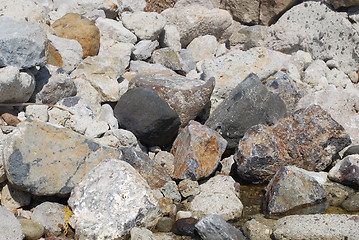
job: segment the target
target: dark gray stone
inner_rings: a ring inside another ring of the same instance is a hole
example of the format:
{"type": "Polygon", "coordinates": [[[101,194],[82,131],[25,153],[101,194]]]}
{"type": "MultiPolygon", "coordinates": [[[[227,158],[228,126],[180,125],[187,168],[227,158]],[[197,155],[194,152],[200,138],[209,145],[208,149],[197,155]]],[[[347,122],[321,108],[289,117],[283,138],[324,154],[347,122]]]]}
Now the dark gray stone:
{"type": "Polygon", "coordinates": [[[172,231],[176,234],[183,236],[187,236],[196,237],[198,236],[196,231],[195,228],[195,224],[199,221],[195,218],[191,217],[190,218],[186,218],[178,219],[175,223],[172,231]]]}
{"type": "Polygon", "coordinates": [[[196,229],[201,238],[205,240],[244,240],[246,239],[242,232],[241,231],[225,221],[222,216],[213,214],[205,217],[200,220],[195,226],[196,229]]]}
{"type": "Polygon", "coordinates": [[[343,157],[344,158],[349,155],[352,155],[359,154],[359,145],[353,145],[355,146],[351,146],[344,152],[343,157]]]}
{"type": "Polygon", "coordinates": [[[342,160],[340,161],[329,171],[328,178],[333,181],[338,182],[342,184],[350,186],[354,188],[359,189],[359,155],[355,154],[357,155],[350,155],[346,157],[342,160]]]}
{"type": "Polygon", "coordinates": [[[118,120],[121,127],[134,133],[139,140],[145,145],[150,146],[164,146],[169,144],[174,140],[177,135],[180,124],[180,119],[177,113],[171,109],[167,103],[159,97],[157,93],[152,88],[144,87],[139,87],[129,90],[122,96],[115,107],[114,112],[115,116],[118,120]]]}
{"type": "Polygon", "coordinates": [[[227,148],[233,149],[238,146],[238,142],[249,128],[257,124],[271,125],[281,118],[285,117],[287,113],[286,105],[278,95],[271,92],[263,85],[255,74],[250,74],[247,78],[240,83],[233,89],[228,98],[223,101],[210,116],[206,123],[206,125],[220,133],[228,142],[227,148]]]}

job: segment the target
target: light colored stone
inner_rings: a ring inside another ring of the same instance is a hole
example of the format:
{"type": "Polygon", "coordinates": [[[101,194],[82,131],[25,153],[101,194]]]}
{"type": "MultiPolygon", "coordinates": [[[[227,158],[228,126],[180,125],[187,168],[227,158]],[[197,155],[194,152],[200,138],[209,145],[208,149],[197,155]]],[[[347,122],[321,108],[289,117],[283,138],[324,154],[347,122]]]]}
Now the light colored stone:
{"type": "Polygon", "coordinates": [[[170,152],[164,151],[160,151],[155,155],[154,160],[156,162],[161,166],[162,166],[169,176],[173,177],[174,167],[174,156],[170,152]]]}
{"type": "Polygon", "coordinates": [[[186,7],[192,5],[203,6],[209,9],[218,8],[219,6],[219,0],[177,0],[174,6],[174,8],[181,8],[186,7]]]}
{"type": "Polygon", "coordinates": [[[82,99],[87,102],[91,109],[95,114],[99,113],[99,112],[101,108],[101,104],[102,98],[100,93],[92,86],[90,82],[82,78],[76,78],[74,81],[75,84],[77,89],[77,93],[76,96],[81,98],[82,99]]]}
{"type": "MultiPolygon", "coordinates": [[[[131,80],[138,75],[156,74],[173,75],[179,75],[172,70],[166,67],[161,64],[148,63],[144,61],[131,61],[130,64],[130,69],[133,73],[133,76],[131,76],[131,80]]],[[[125,76],[126,78],[128,77],[126,76],[125,76]]]]}
{"type": "Polygon", "coordinates": [[[25,115],[27,119],[46,122],[49,120],[48,110],[48,106],[44,105],[31,105],[26,107],[25,115]]]}
{"type": "Polygon", "coordinates": [[[26,240],[37,240],[41,238],[44,234],[45,233],[45,229],[41,224],[37,223],[32,220],[28,219],[24,219],[20,218],[19,220],[21,224],[24,235],[26,240]]]}
{"type": "Polygon", "coordinates": [[[184,218],[191,218],[192,216],[192,212],[188,211],[178,211],[176,215],[176,220],[184,218]]]}
{"type": "Polygon", "coordinates": [[[273,239],[271,237],[272,229],[265,225],[254,219],[251,219],[244,224],[243,229],[245,236],[252,240],[269,240],[273,239]]]}
{"type": "Polygon", "coordinates": [[[109,126],[107,122],[98,120],[92,120],[87,126],[84,135],[92,139],[92,138],[96,138],[101,136],[106,132],[109,130],[109,126]]]}
{"type": "Polygon", "coordinates": [[[31,72],[29,71],[24,72],[20,72],[18,68],[12,66],[8,66],[0,69],[0,89],[1,93],[0,100],[1,103],[7,102],[16,103],[20,103],[27,102],[30,98],[34,91],[35,87],[35,79],[31,72]]]}
{"type": "Polygon", "coordinates": [[[108,104],[103,104],[101,107],[100,111],[98,115],[98,120],[100,121],[104,121],[109,125],[110,129],[118,129],[119,127],[117,119],[114,116],[113,110],[111,106],[108,104]]]}
{"type": "Polygon", "coordinates": [[[137,139],[135,135],[131,132],[127,130],[123,129],[112,129],[114,130],[107,131],[104,136],[113,136],[117,138],[118,142],[114,147],[120,147],[118,146],[128,147],[132,147],[137,149],[139,148],[139,144],[137,139]]]}
{"type": "Polygon", "coordinates": [[[130,233],[131,237],[130,239],[133,240],[153,240],[155,239],[152,232],[149,230],[145,228],[141,228],[135,227],[131,229],[130,233]]]}
{"type": "Polygon", "coordinates": [[[205,59],[210,59],[215,57],[216,52],[218,45],[218,43],[216,37],[211,35],[207,35],[203,36],[200,36],[192,40],[190,44],[187,47],[188,50],[190,50],[195,61],[197,62],[201,61],[205,59]]]}
{"type": "Polygon", "coordinates": [[[218,193],[233,194],[239,197],[239,184],[235,182],[233,178],[231,176],[217,175],[208,180],[208,181],[200,185],[200,191],[203,193],[214,193],[212,194],[218,193]]]}
{"type": "Polygon", "coordinates": [[[320,60],[314,60],[308,67],[305,71],[304,74],[303,82],[307,83],[309,85],[316,90],[321,90],[325,89],[328,85],[328,80],[326,77],[327,74],[330,70],[327,66],[324,61],[320,60]]]}
{"type": "Polygon", "coordinates": [[[160,36],[159,41],[161,47],[168,47],[174,50],[175,51],[180,51],[181,47],[181,45],[180,38],[181,40],[180,34],[176,26],[175,25],[167,24],[164,28],[164,29],[160,36]]]}
{"type": "Polygon", "coordinates": [[[229,176],[233,167],[233,164],[235,164],[235,162],[232,154],[231,156],[226,158],[222,159],[220,163],[221,165],[221,172],[219,172],[223,175],[225,175],[229,176]]]}
{"type": "Polygon", "coordinates": [[[146,6],[146,0],[122,0],[121,10],[122,9],[124,11],[136,12],[137,11],[144,11],[144,10],[146,6]]]}
{"type": "Polygon", "coordinates": [[[163,196],[169,198],[173,200],[173,202],[177,203],[181,202],[181,195],[178,189],[177,185],[175,181],[168,181],[164,186],[160,188],[161,193],[162,191],[163,196]]]}
{"type": "Polygon", "coordinates": [[[157,13],[153,12],[133,12],[135,13],[124,12],[121,16],[122,21],[125,27],[134,33],[139,39],[144,40],[156,40],[166,24],[166,19],[162,16],[157,13]]]}
{"type": "Polygon", "coordinates": [[[133,56],[134,60],[145,60],[151,57],[153,51],[157,48],[158,48],[159,44],[157,40],[156,41],[146,40],[141,40],[135,45],[135,49],[133,52],[133,56]]]}
{"type": "Polygon", "coordinates": [[[2,188],[1,195],[1,205],[8,210],[14,213],[15,213],[18,208],[29,205],[31,200],[31,194],[28,193],[17,189],[8,184],[7,184],[2,188]]]}
{"type": "Polygon", "coordinates": [[[152,59],[154,63],[159,64],[161,64],[170,69],[174,71],[182,72],[187,73],[192,70],[195,69],[195,63],[192,57],[191,52],[185,49],[181,49],[179,52],[175,51],[171,48],[166,47],[168,48],[163,48],[155,50],[152,55],[152,59]]]}
{"type": "Polygon", "coordinates": [[[193,181],[189,179],[184,179],[178,184],[178,188],[181,194],[184,198],[191,196],[193,196],[198,195],[201,191],[199,185],[197,181],[193,181]]]}
{"type": "Polygon", "coordinates": [[[139,174],[136,170],[127,163],[120,160],[111,159],[107,159],[91,170],[87,176],[76,187],[73,191],[69,200],[69,204],[72,208],[74,213],[74,219],[76,223],[76,232],[77,238],[82,240],[89,239],[98,239],[98,240],[119,238],[129,233],[132,228],[138,226],[148,227],[153,226],[160,215],[160,211],[157,203],[150,192],[150,188],[146,182],[139,174]]]}
{"type": "Polygon", "coordinates": [[[0,219],[1,217],[0,226],[0,235],[2,240],[22,240],[24,237],[21,226],[20,222],[17,220],[13,213],[10,212],[1,206],[0,207],[0,219]]]}
{"type": "Polygon", "coordinates": [[[111,20],[113,19],[102,18],[98,18],[96,21],[96,26],[99,28],[101,36],[101,46],[103,43],[103,41],[107,41],[111,40],[112,43],[116,43],[120,42],[127,43],[135,44],[137,41],[137,37],[131,31],[124,27],[121,21],[111,20]]]}

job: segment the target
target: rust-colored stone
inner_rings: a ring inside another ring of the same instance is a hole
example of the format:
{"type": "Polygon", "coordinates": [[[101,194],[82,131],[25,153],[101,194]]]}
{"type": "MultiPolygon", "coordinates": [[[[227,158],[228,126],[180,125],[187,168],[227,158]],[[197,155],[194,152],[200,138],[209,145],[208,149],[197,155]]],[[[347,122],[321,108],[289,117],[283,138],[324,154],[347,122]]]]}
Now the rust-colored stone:
{"type": "Polygon", "coordinates": [[[58,51],[49,41],[48,47],[49,49],[49,55],[48,64],[56,66],[61,67],[63,66],[63,62],[61,54],[58,51]]]}
{"type": "Polygon", "coordinates": [[[1,118],[8,124],[6,125],[13,126],[17,126],[21,121],[15,116],[9,113],[3,113],[1,116],[1,118]]]}
{"type": "Polygon", "coordinates": [[[170,8],[174,7],[174,6],[177,1],[178,0],[148,0],[146,4],[145,11],[148,12],[156,12],[160,13],[164,10],[168,8],[170,8]]]}
{"type": "Polygon", "coordinates": [[[202,125],[199,123],[194,121],[190,121],[187,127],[182,130],[173,144],[171,151],[175,158],[174,167],[174,178],[181,179],[188,179],[197,180],[209,176],[216,168],[227,145],[227,141],[221,137],[218,133],[207,127],[202,125]]]}

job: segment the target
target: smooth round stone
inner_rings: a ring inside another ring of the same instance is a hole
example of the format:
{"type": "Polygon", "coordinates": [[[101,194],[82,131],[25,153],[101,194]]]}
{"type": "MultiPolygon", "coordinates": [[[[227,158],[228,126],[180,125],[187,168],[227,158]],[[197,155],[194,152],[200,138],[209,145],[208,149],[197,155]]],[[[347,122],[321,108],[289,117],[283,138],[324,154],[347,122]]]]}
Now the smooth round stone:
{"type": "Polygon", "coordinates": [[[170,232],[175,222],[173,218],[169,217],[163,217],[159,219],[156,227],[159,232],[170,232]]]}
{"type": "Polygon", "coordinates": [[[45,230],[43,226],[29,219],[19,219],[19,220],[21,224],[24,235],[26,240],[37,240],[43,236],[45,230]]]}

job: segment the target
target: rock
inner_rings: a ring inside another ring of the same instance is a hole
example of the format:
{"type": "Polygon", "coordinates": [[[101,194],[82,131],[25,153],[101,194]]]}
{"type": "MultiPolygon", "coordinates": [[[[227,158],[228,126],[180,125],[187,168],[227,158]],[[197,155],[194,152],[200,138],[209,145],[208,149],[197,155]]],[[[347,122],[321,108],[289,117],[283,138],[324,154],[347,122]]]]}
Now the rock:
{"type": "Polygon", "coordinates": [[[181,127],[185,127],[189,121],[195,119],[204,108],[209,103],[210,97],[214,87],[214,78],[206,82],[199,80],[193,80],[180,76],[169,76],[157,74],[155,75],[145,75],[133,78],[129,85],[130,88],[141,86],[154,88],[157,94],[168,103],[168,104],[179,116],[181,120],[181,127]]]}
{"type": "Polygon", "coordinates": [[[329,114],[317,105],[310,105],[309,107],[298,110],[292,115],[280,120],[272,126],[257,125],[250,128],[239,142],[238,151],[234,157],[238,165],[237,172],[242,179],[252,182],[268,182],[274,174],[281,166],[292,165],[311,171],[320,171],[326,169],[332,162],[332,157],[338,152],[350,144],[350,138],[345,132],[343,127],[333,120],[329,114]]]}
{"type": "Polygon", "coordinates": [[[133,78],[139,75],[162,74],[165,75],[173,75],[180,76],[170,69],[166,67],[161,64],[155,63],[157,64],[149,63],[148,63],[144,61],[131,61],[130,64],[130,69],[131,71],[137,73],[131,78],[131,82],[133,78]]]}
{"type": "Polygon", "coordinates": [[[194,237],[198,236],[196,231],[195,229],[195,225],[198,221],[198,219],[194,218],[190,217],[192,218],[183,218],[176,221],[173,227],[173,229],[172,231],[178,235],[185,236],[189,236],[194,237]]]}
{"type": "Polygon", "coordinates": [[[309,175],[306,170],[298,168],[294,166],[287,166],[285,167],[281,167],[274,176],[269,183],[266,190],[264,207],[265,205],[265,212],[270,216],[277,216],[289,214],[296,214],[300,213],[304,214],[321,213],[326,209],[327,205],[322,203],[326,200],[326,195],[323,186],[317,182],[314,178],[309,175]]]}
{"type": "Polygon", "coordinates": [[[351,195],[346,199],[344,201],[341,205],[343,208],[350,212],[352,212],[359,211],[359,192],[357,192],[351,195]]]}
{"type": "Polygon", "coordinates": [[[10,185],[11,184],[7,184],[2,188],[1,193],[1,205],[8,210],[14,213],[15,213],[18,208],[29,205],[31,201],[31,194],[28,193],[17,189],[10,185]]]}
{"type": "Polygon", "coordinates": [[[162,1],[154,0],[147,0],[146,3],[145,11],[150,12],[156,12],[160,13],[164,10],[166,9],[174,6],[177,0],[160,0],[162,1]]]}
{"type": "Polygon", "coordinates": [[[195,121],[190,121],[189,123],[180,133],[173,144],[171,151],[175,158],[174,165],[174,178],[181,179],[187,179],[196,180],[207,177],[216,169],[223,153],[225,151],[227,143],[218,133],[207,127],[195,121]]]}
{"type": "Polygon", "coordinates": [[[160,232],[170,232],[175,222],[173,218],[169,217],[163,217],[161,218],[160,218],[156,226],[156,229],[160,232]]]}
{"type": "Polygon", "coordinates": [[[173,176],[174,168],[174,155],[166,151],[161,151],[157,153],[154,158],[154,161],[162,167],[167,174],[171,177],[173,176]]]}
{"type": "Polygon", "coordinates": [[[31,216],[32,220],[37,223],[41,224],[45,229],[45,235],[48,236],[58,236],[63,232],[65,224],[64,211],[65,205],[64,205],[57,203],[49,202],[45,202],[35,207],[31,216]]]}
{"type": "Polygon", "coordinates": [[[358,70],[359,56],[358,42],[359,38],[357,31],[347,18],[346,14],[343,15],[330,9],[326,4],[322,4],[320,1],[302,2],[293,7],[282,15],[276,23],[269,28],[272,38],[268,38],[267,42],[267,46],[272,49],[282,51],[283,47],[275,47],[281,45],[288,49],[287,52],[296,51],[299,49],[304,49],[311,54],[314,59],[318,59],[325,60],[332,59],[338,62],[340,69],[346,73],[358,70]]]}
{"type": "Polygon", "coordinates": [[[3,126],[2,128],[2,132],[3,130],[5,134],[12,132],[13,129],[14,131],[14,127],[18,125],[21,121],[20,119],[13,115],[9,113],[5,113],[1,114],[1,120],[8,126],[3,126]],[[5,130],[4,131],[4,127],[10,127],[9,129],[5,130]]]}
{"type": "Polygon", "coordinates": [[[71,77],[73,77],[75,82],[77,78],[81,78],[87,80],[100,94],[103,102],[112,101],[118,101],[120,91],[120,87],[117,80],[124,72],[128,64],[125,60],[119,57],[93,56],[95,57],[89,57],[82,61],[80,65],[71,73],[71,77]]]}
{"type": "Polygon", "coordinates": [[[180,34],[181,41],[182,47],[186,47],[193,39],[199,36],[212,35],[218,38],[222,36],[226,29],[230,27],[232,23],[232,17],[227,11],[214,8],[215,9],[208,9],[203,6],[197,6],[195,5],[182,8],[170,8],[165,10],[160,14],[167,19],[167,24],[171,24],[176,26],[180,34]]]}
{"type": "Polygon", "coordinates": [[[68,202],[73,209],[76,228],[76,236],[80,239],[112,239],[119,238],[128,234],[133,227],[149,227],[154,226],[156,221],[160,215],[160,211],[157,202],[150,192],[150,188],[146,182],[133,167],[124,161],[113,159],[106,159],[90,171],[87,175],[74,189],[68,202]]]}
{"type": "Polygon", "coordinates": [[[350,195],[354,193],[354,190],[351,188],[341,184],[335,182],[329,181],[327,181],[323,186],[326,193],[327,199],[328,203],[329,201],[330,206],[340,206],[346,198],[350,195]]]}
{"type": "Polygon", "coordinates": [[[303,82],[309,85],[316,90],[321,90],[327,88],[328,84],[328,80],[326,77],[327,74],[330,70],[327,66],[325,62],[321,60],[314,60],[308,67],[305,71],[304,74],[303,82]]]}
{"type": "Polygon", "coordinates": [[[145,228],[141,228],[135,227],[130,230],[131,240],[150,240],[154,239],[153,233],[149,230],[145,228]]]}
{"type": "Polygon", "coordinates": [[[247,130],[251,127],[257,124],[273,124],[280,119],[286,116],[287,114],[286,106],[279,96],[269,91],[260,81],[256,75],[252,74],[236,86],[225,100],[215,109],[206,122],[206,125],[220,134],[228,141],[228,148],[233,149],[238,145],[238,141],[242,138],[247,130]]]}
{"type": "Polygon", "coordinates": [[[115,116],[118,120],[121,127],[133,132],[142,143],[149,146],[164,146],[173,141],[177,134],[180,124],[180,120],[178,114],[172,110],[166,102],[160,98],[153,88],[143,87],[137,87],[126,92],[119,100],[114,110],[115,116]]]}
{"type": "Polygon", "coordinates": [[[359,188],[359,174],[358,176],[359,168],[359,155],[349,155],[342,160],[340,161],[329,171],[328,178],[333,181],[337,182],[354,187],[355,188],[359,188]]]}
{"type": "Polygon", "coordinates": [[[83,56],[83,52],[82,47],[78,41],[64,38],[61,38],[54,35],[48,35],[49,42],[50,42],[53,47],[59,54],[61,58],[61,62],[59,63],[51,61],[51,49],[50,52],[50,57],[48,63],[49,64],[57,66],[62,68],[68,72],[70,72],[76,68],[79,64],[81,61],[83,56]]]}
{"type": "Polygon", "coordinates": [[[244,240],[246,239],[242,232],[241,231],[225,221],[220,215],[210,215],[203,218],[195,224],[195,228],[202,239],[211,240],[239,240],[243,239],[244,240]]]}
{"type": "Polygon", "coordinates": [[[40,224],[39,224],[32,220],[28,219],[19,219],[19,220],[21,224],[23,233],[24,233],[25,239],[30,240],[37,240],[41,238],[44,234],[45,232],[45,228],[40,224]]]}
{"type": "Polygon", "coordinates": [[[289,60],[290,56],[282,53],[266,49],[267,48],[253,48],[247,51],[242,51],[238,50],[233,52],[230,52],[218,58],[204,60],[201,65],[204,77],[206,80],[212,77],[216,78],[216,85],[211,98],[212,108],[211,106],[212,112],[223,100],[227,98],[232,90],[251,73],[255,73],[261,81],[272,75],[281,69],[289,60]]]}
{"type": "Polygon", "coordinates": [[[13,214],[1,206],[0,207],[0,217],[3,221],[0,221],[0,235],[3,240],[22,240],[24,237],[21,226],[20,222],[17,220],[13,214]]]}
{"type": "Polygon", "coordinates": [[[337,9],[343,7],[348,7],[355,6],[359,5],[359,4],[358,0],[346,0],[342,1],[336,0],[329,0],[326,2],[328,2],[332,5],[333,5],[335,9],[337,9]]]}
{"type": "MultiPolygon", "coordinates": [[[[162,214],[164,216],[169,216],[173,218],[177,210],[177,208],[175,204],[174,205],[173,200],[167,197],[160,197],[158,200],[159,207],[161,208],[162,214]]],[[[159,193],[163,196],[160,190],[159,189],[159,193]]]]}
{"type": "Polygon", "coordinates": [[[136,149],[136,150],[140,150],[140,147],[137,139],[135,135],[131,132],[124,129],[112,129],[114,130],[107,131],[104,135],[104,137],[109,136],[113,136],[117,139],[116,144],[111,147],[121,147],[119,146],[126,147],[132,147],[136,149]]]}
{"type": "Polygon", "coordinates": [[[228,10],[232,15],[234,20],[247,24],[254,24],[259,23],[259,13],[261,1],[257,0],[253,1],[247,0],[242,1],[230,0],[223,0],[225,1],[221,1],[221,8],[228,10]]]}
{"type": "MultiPolygon", "coordinates": [[[[99,29],[101,36],[101,45],[103,44],[102,42],[108,40],[106,41],[111,40],[111,43],[118,43],[118,42],[135,44],[137,42],[137,38],[136,35],[131,32],[131,31],[124,27],[122,22],[111,19],[105,18],[98,18],[96,21],[96,25],[99,29]]],[[[102,45],[101,48],[103,48],[102,45]]]]}
{"type": "Polygon", "coordinates": [[[48,110],[48,106],[44,105],[31,105],[26,107],[26,111],[25,114],[26,118],[32,120],[36,121],[40,121],[47,122],[49,119],[48,110]]]}
{"type": "Polygon", "coordinates": [[[0,102],[2,103],[6,102],[15,103],[20,102],[18,103],[26,102],[29,100],[35,88],[35,79],[33,75],[32,75],[30,71],[20,72],[18,68],[12,66],[8,66],[0,69],[0,92],[1,90],[0,102]]]}
{"type": "Polygon", "coordinates": [[[229,176],[231,174],[232,170],[234,167],[235,162],[234,160],[234,156],[232,155],[228,157],[221,160],[220,165],[221,167],[220,174],[229,176]]]}
{"type": "Polygon", "coordinates": [[[186,48],[191,51],[193,57],[196,62],[203,61],[201,60],[215,58],[215,54],[218,46],[218,43],[216,37],[211,35],[207,35],[203,36],[200,36],[192,40],[190,44],[186,48]],[[206,43],[205,45],[202,43],[206,43]]]}
{"type": "Polygon", "coordinates": [[[181,49],[181,45],[180,38],[181,40],[180,34],[176,26],[174,25],[167,24],[160,35],[159,40],[160,46],[163,48],[168,47],[174,50],[175,51],[180,51],[181,49]]]}
{"type": "Polygon", "coordinates": [[[209,0],[211,1],[203,0],[177,0],[175,5],[173,6],[176,8],[181,8],[186,7],[192,5],[203,6],[209,9],[218,8],[219,6],[219,1],[217,0],[209,0]]]}
{"type": "Polygon", "coordinates": [[[145,60],[151,57],[152,53],[159,45],[158,41],[145,40],[141,40],[135,45],[135,49],[133,52],[133,58],[136,60],[145,60]]]}
{"type": "Polygon", "coordinates": [[[178,211],[176,214],[176,220],[184,218],[191,218],[192,216],[192,212],[190,211],[178,211]]]}
{"type": "Polygon", "coordinates": [[[8,140],[4,146],[4,164],[8,179],[10,183],[19,188],[36,195],[49,195],[60,194],[62,195],[70,193],[72,189],[82,178],[85,174],[105,158],[119,156],[119,152],[115,149],[104,147],[68,129],[60,128],[46,123],[33,121],[35,122],[23,122],[18,125],[16,130],[8,140]],[[47,145],[47,149],[42,147],[47,145]],[[51,169],[47,168],[51,164],[51,169]]]}
{"type": "Polygon", "coordinates": [[[89,56],[94,56],[98,54],[100,46],[100,32],[96,25],[86,18],[78,14],[74,13],[69,13],[59,19],[52,24],[52,28],[54,29],[57,36],[63,38],[71,39],[76,40],[81,44],[83,50],[83,54],[82,58],[84,59],[89,56]]]}
{"type": "Polygon", "coordinates": [[[252,219],[248,221],[243,225],[243,231],[246,237],[247,237],[252,240],[271,240],[271,236],[272,230],[267,226],[254,219],[252,219]]]}
{"type": "Polygon", "coordinates": [[[47,39],[45,31],[37,24],[25,22],[18,22],[6,17],[0,17],[0,27],[2,30],[0,34],[0,67],[11,66],[22,69],[45,65],[48,57],[47,46],[47,39]]]}
{"type": "Polygon", "coordinates": [[[343,154],[343,158],[347,157],[346,156],[359,154],[359,145],[355,145],[351,146],[345,150],[345,152],[343,154]]]}
{"type": "Polygon", "coordinates": [[[260,1],[259,11],[260,13],[259,18],[261,23],[268,26],[275,22],[281,14],[282,14],[296,4],[300,2],[299,0],[263,0],[265,1],[260,1]]]}
{"type": "Polygon", "coordinates": [[[220,193],[233,194],[239,197],[239,184],[235,182],[233,178],[231,176],[217,175],[208,180],[208,181],[200,185],[200,189],[202,193],[220,193]]]}
{"type": "Polygon", "coordinates": [[[331,239],[335,240],[344,239],[354,239],[358,238],[359,234],[358,227],[358,216],[339,214],[316,214],[314,215],[298,215],[288,216],[280,219],[276,222],[273,233],[275,238],[279,240],[290,239],[294,240],[305,239],[331,239]]]}
{"type": "Polygon", "coordinates": [[[132,13],[128,12],[123,12],[121,16],[122,21],[125,27],[131,31],[141,40],[156,40],[166,24],[166,19],[158,13],[150,12],[136,12],[132,13]]]}
{"type": "Polygon", "coordinates": [[[195,63],[193,60],[191,53],[186,50],[180,50],[179,52],[175,51],[171,48],[160,48],[162,49],[155,50],[152,55],[152,59],[154,63],[161,64],[166,67],[174,71],[176,71],[182,74],[183,73],[187,73],[195,68],[195,63]],[[183,54],[187,54],[188,52],[188,56],[187,56],[183,54]]]}
{"type": "Polygon", "coordinates": [[[189,179],[184,179],[178,184],[178,188],[181,194],[184,198],[191,196],[199,195],[200,191],[199,185],[197,181],[193,181],[189,179]]]}
{"type": "Polygon", "coordinates": [[[162,191],[163,196],[169,198],[173,200],[173,202],[177,203],[181,202],[182,199],[176,183],[175,181],[169,181],[160,188],[161,193],[162,191]]]}
{"type": "Polygon", "coordinates": [[[146,0],[122,0],[122,10],[125,11],[135,12],[140,11],[144,11],[144,9],[146,6],[146,0]]]}

